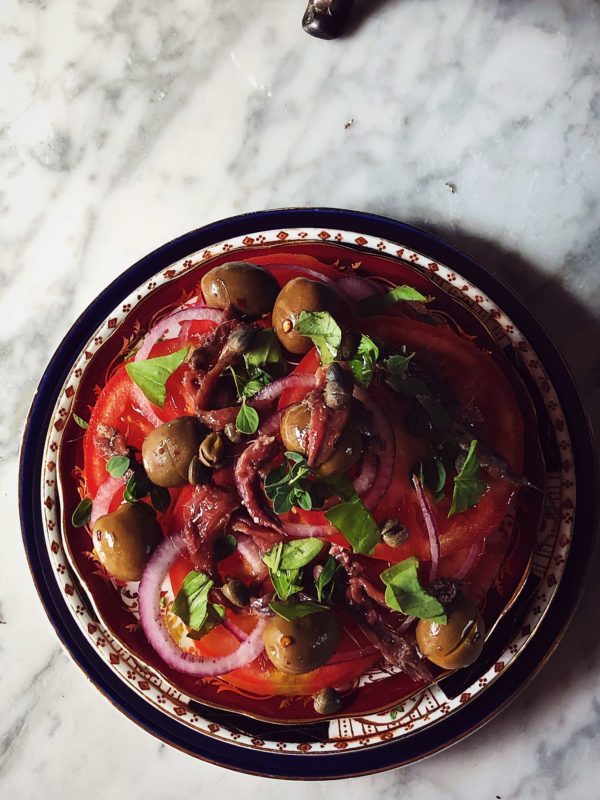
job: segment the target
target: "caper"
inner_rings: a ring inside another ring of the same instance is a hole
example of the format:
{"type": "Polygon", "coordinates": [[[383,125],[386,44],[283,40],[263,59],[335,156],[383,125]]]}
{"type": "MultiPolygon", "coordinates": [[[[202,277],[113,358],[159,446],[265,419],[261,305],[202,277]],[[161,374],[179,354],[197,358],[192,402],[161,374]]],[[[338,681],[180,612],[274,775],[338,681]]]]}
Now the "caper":
{"type": "Polygon", "coordinates": [[[345,408],[349,405],[351,398],[351,394],[342,384],[337,381],[330,381],[326,383],[324,390],[324,401],[328,408],[335,410],[345,408]]]}
{"type": "Polygon", "coordinates": [[[323,611],[288,621],[279,616],[272,617],[268,622],[263,633],[263,638],[267,655],[276,668],[282,672],[290,674],[301,674],[312,671],[326,663],[336,650],[341,636],[341,627],[335,615],[330,611],[323,611]]]}
{"type": "Polygon", "coordinates": [[[242,437],[241,432],[237,428],[234,422],[228,422],[224,427],[223,432],[227,439],[231,442],[235,444],[240,442],[242,437]]]}
{"type": "Polygon", "coordinates": [[[174,419],[155,428],[145,439],[142,446],[142,456],[145,470],[150,480],[158,486],[167,487],[178,487],[184,485],[188,480],[188,474],[190,463],[197,452],[203,435],[206,430],[195,417],[187,416],[174,419]]]}
{"type": "Polygon", "coordinates": [[[224,349],[235,355],[241,355],[249,351],[255,336],[255,329],[249,326],[241,325],[233,330],[228,337],[224,349]]]}
{"type": "Polygon", "coordinates": [[[246,262],[230,262],[213,268],[204,275],[201,281],[201,289],[208,306],[224,309],[232,307],[249,317],[256,318],[270,311],[273,307],[279,288],[275,278],[262,267],[246,262]]]}
{"type": "Polygon", "coordinates": [[[101,563],[114,578],[126,581],[139,581],[154,549],[163,539],[162,529],[152,509],[146,503],[124,503],[115,511],[99,517],[94,524],[93,531],[94,548],[101,563]]]}
{"type": "Polygon", "coordinates": [[[387,519],[381,529],[383,542],[390,547],[400,547],[408,538],[409,532],[406,526],[397,519],[387,519]]]}
{"type": "Polygon", "coordinates": [[[242,581],[235,579],[231,579],[223,585],[222,590],[225,597],[234,605],[240,607],[244,607],[248,605],[250,601],[250,594],[248,589],[242,581]]]}
{"type": "Polygon", "coordinates": [[[326,687],[313,696],[314,708],[319,715],[330,715],[335,713],[341,709],[343,703],[342,698],[339,692],[332,688],[326,687]]]}
{"type": "Polygon", "coordinates": [[[198,455],[195,455],[190,463],[188,471],[188,482],[193,485],[199,485],[208,483],[210,481],[211,473],[209,468],[200,461],[198,455]]]}
{"type": "Polygon", "coordinates": [[[198,453],[200,461],[205,465],[209,467],[216,468],[222,465],[224,456],[224,443],[221,435],[217,432],[211,432],[201,442],[198,453]]]}
{"type": "Polygon", "coordinates": [[[447,623],[443,624],[428,620],[420,620],[416,628],[416,639],[420,652],[435,664],[445,669],[458,669],[472,664],[480,655],[484,645],[485,628],[483,620],[477,607],[463,595],[458,595],[447,609],[447,623]]]}
{"type": "Polygon", "coordinates": [[[278,295],[273,308],[272,321],[273,327],[279,340],[288,351],[297,354],[304,354],[313,346],[310,338],[295,332],[294,327],[302,311],[327,311],[335,315],[338,305],[338,299],[334,290],[329,285],[302,277],[298,277],[288,282],[281,290],[278,295]]]}

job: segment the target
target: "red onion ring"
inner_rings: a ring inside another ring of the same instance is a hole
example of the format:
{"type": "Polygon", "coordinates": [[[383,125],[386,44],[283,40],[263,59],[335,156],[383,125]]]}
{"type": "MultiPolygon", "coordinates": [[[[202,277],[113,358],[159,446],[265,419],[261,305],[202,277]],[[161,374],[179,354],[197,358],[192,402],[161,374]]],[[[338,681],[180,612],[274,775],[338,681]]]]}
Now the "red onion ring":
{"type": "Polygon", "coordinates": [[[109,476],[100,486],[93,501],[90,519],[91,526],[93,526],[98,518],[108,513],[110,508],[111,503],[117,491],[123,488],[123,480],[109,476]]]}
{"type": "Polygon", "coordinates": [[[367,453],[363,458],[361,471],[354,481],[353,486],[357,494],[362,497],[372,486],[377,473],[378,459],[373,453],[367,453]]]}
{"type": "Polygon", "coordinates": [[[485,542],[480,543],[476,543],[470,548],[466,558],[461,568],[454,577],[457,580],[462,580],[468,573],[478,558],[483,554],[485,547],[485,542]]]}
{"type": "Polygon", "coordinates": [[[267,418],[260,427],[258,431],[258,435],[272,435],[279,432],[281,419],[283,415],[283,409],[280,409],[267,418]]]}
{"type": "Polygon", "coordinates": [[[369,280],[353,274],[341,278],[335,285],[343,290],[355,303],[361,300],[379,293],[379,289],[372,285],[369,280]]]}
{"type": "Polygon", "coordinates": [[[226,630],[230,633],[240,642],[244,642],[248,638],[248,634],[240,628],[238,626],[233,620],[226,616],[225,616],[221,623],[226,630]]]}
{"type": "Polygon", "coordinates": [[[336,533],[336,529],[331,525],[313,525],[306,523],[291,523],[283,522],[283,529],[286,534],[292,538],[325,538],[330,535],[336,533]]]}
{"type": "Polygon", "coordinates": [[[271,402],[281,395],[286,389],[297,388],[312,389],[316,382],[315,374],[303,373],[292,373],[292,374],[274,381],[266,386],[252,397],[252,404],[256,401],[266,401],[271,402]]]}
{"type": "Polygon", "coordinates": [[[147,359],[155,343],[168,331],[171,326],[182,322],[198,320],[208,320],[218,324],[224,320],[224,314],[221,310],[205,307],[188,307],[180,310],[163,319],[151,328],[147,333],[141,346],[136,355],[134,360],[138,361],[147,359]]]}
{"type": "Polygon", "coordinates": [[[162,584],[170,568],[181,552],[185,550],[185,544],[181,533],[164,540],[155,551],[145,569],[139,586],[138,597],[141,624],[149,643],[167,665],[177,671],[198,677],[222,675],[251,663],[264,649],[262,634],[267,621],[259,619],[255,628],[232,654],[219,657],[205,657],[185,652],[179,648],[166,627],[161,613],[159,601],[162,584]]]}
{"type": "Polygon", "coordinates": [[[429,539],[431,558],[431,566],[429,580],[432,583],[437,577],[440,553],[440,544],[435,517],[426,496],[422,486],[416,475],[412,475],[412,480],[423,516],[429,539]]]}
{"type": "Polygon", "coordinates": [[[133,389],[133,398],[139,411],[146,420],[155,428],[163,424],[164,420],[158,416],[153,407],[153,406],[140,388],[131,380],[133,389]]]}
{"type": "Polygon", "coordinates": [[[355,387],[354,396],[372,413],[377,434],[384,446],[384,450],[379,458],[378,470],[373,480],[373,485],[362,498],[363,503],[368,510],[372,512],[386,492],[392,479],[395,457],[395,436],[391,425],[376,403],[369,396],[361,387],[355,387]]]}
{"type": "Polygon", "coordinates": [[[236,533],[237,544],[237,548],[240,554],[248,563],[257,579],[264,580],[268,575],[268,571],[266,566],[263,562],[258,548],[252,537],[242,533],[236,533]]]}

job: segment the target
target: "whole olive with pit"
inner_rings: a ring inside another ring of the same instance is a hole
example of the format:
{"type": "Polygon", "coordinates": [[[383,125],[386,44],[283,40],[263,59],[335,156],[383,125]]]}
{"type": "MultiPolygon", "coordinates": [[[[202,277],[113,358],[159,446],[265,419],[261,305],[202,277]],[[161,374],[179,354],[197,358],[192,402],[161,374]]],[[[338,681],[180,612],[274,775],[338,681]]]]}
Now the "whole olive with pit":
{"type": "Polygon", "coordinates": [[[263,638],[267,655],[275,667],[282,672],[290,674],[301,674],[312,671],[326,663],[336,650],[341,636],[341,627],[334,613],[330,611],[323,611],[288,621],[279,616],[271,617],[263,633],[263,638]]]}
{"type": "Polygon", "coordinates": [[[302,311],[312,312],[317,311],[326,311],[332,314],[337,313],[338,301],[336,293],[331,287],[323,283],[302,277],[298,277],[288,282],[281,290],[278,295],[273,308],[272,323],[277,336],[284,347],[290,352],[296,354],[305,354],[312,346],[311,339],[294,331],[294,327],[302,311]]]}
{"type": "Polygon", "coordinates": [[[157,485],[164,487],[178,487],[187,483],[190,464],[192,460],[198,453],[199,446],[207,431],[195,417],[185,416],[167,422],[154,429],[145,439],[142,448],[142,455],[144,467],[150,480],[157,485]]]}
{"type": "Polygon", "coordinates": [[[163,539],[163,533],[154,513],[147,504],[139,502],[134,504],[124,503],[115,511],[98,518],[93,527],[93,538],[94,548],[100,562],[114,578],[126,581],[139,581],[152,552],[163,539]]]}
{"type": "Polygon", "coordinates": [[[204,298],[208,306],[224,309],[231,307],[251,318],[257,318],[271,311],[279,290],[279,285],[273,276],[263,268],[248,262],[239,261],[226,263],[209,270],[201,280],[201,287],[204,298]]]}
{"type": "MultiPolygon", "coordinates": [[[[315,471],[323,477],[327,477],[345,472],[361,458],[363,446],[362,436],[356,425],[349,423],[344,428],[336,444],[335,450],[329,458],[317,467],[315,471]]],[[[310,410],[303,404],[295,404],[285,410],[280,423],[280,434],[286,450],[306,455],[307,447],[308,430],[310,421],[310,410]]]]}
{"type": "Polygon", "coordinates": [[[478,608],[465,596],[459,595],[447,609],[447,624],[442,624],[428,620],[420,620],[416,628],[416,638],[418,647],[422,654],[435,664],[445,669],[457,669],[471,665],[480,655],[484,644],[485,626],[478,608]]]}

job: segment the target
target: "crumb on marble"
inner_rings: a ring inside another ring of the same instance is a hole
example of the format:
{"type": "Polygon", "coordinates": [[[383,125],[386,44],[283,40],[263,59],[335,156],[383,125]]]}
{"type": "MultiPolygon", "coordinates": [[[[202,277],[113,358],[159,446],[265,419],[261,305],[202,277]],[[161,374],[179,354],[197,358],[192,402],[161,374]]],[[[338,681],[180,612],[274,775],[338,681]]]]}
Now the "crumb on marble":
{"type": "Polygon", "coordinates": [[[445,185],[453,195],[454,194],[456,193],[456,187],[454,183],[449,182],[445,182],[445,185]]]}
{"type": "Polygon", "coordinates": [[[344,124],[344,129],[346,130],[350,128],[354,123],[354,118],[352,118],[344,124]]]}

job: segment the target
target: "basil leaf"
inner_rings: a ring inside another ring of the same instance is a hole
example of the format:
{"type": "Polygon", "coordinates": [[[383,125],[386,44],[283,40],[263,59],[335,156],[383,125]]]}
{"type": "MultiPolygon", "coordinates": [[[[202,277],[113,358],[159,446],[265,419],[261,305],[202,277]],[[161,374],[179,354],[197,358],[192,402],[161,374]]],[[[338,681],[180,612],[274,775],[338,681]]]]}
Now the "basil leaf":
{"type": "Polygon", "coordinates": [[[275,572],[279,569],[284,543],[281,541],[272,546],[262,557],[264,564],[271,570],[275,572]]]}
{"type": "Polygon", "coordinates": [[[427,298],[413,287],[406,285],[401,285],[391,290],[385,294],[379,294],[368,297],[358,302],[357,307],[359,316],[369,316],[384,313],[391,306],[400,301],[408,301],[427,302],[427,298]]]}
{"type": "Polygon", "coordinates": [[[335,575],[340,567],[340,564],[331,556],[329,556],[323,568],[315,582],[315,589],[316,587],[318,601],[321,602],[325,588],[331,583],[333,589],[333,582],[335,575]]]}
{"type": "Polygon", "coordinates": [[[140,482],[138,474],[134,472],[129,479],[126,485],[124,493],[124,499],[126,502],[133,503],[145,496],[147,492],[142,479],[140,482]]]}
{"type": "Polygon", "coordinates": [[[349,362],[351,368],[357,383],[364,388],[368,388],[372,379],[376,362],[379,357],[379,349],[375,343],[367,336],[363,334],[361,337],[356,354],[349,362]]]}
{"type": "Polygon", "coordinates": [[[245,354],[244,359],[247,367],[265,367],[271,365],[279,365],[283,363],[283,357],[282,348],[278,338],[272,328],[257,330],[253,342],[253,347],[245,354]]]}
{"type": "Polygon", "coordinates": [[[272,499],[273,509],[277,515],[282,515],[288,513],[294,505],[294,492],[290,493],[286,488],[278,488],[275,492],[272,499]]]}
{"type": "Polygon", "coordinates": [[[434,493],[436,503],[444,497],[444,492],[447,474],[442,460],[436,457],[433,457],[425,462],[421,462],[419,471],[421,484],[434,493]]]}
{"type": "Polygon", "coordinates": [[[421,586],[418,577],[418,571],[419,562],[417,558],[411,557],[398,563],[381,573],[381,579],[386,586],[385,593],[386,604],[393,610],[422,619],[431,620],[445,625],[448,619],[441,603],[421,586]]]}
{"type": "Polygon", "coordinates": [[[324,612],[328,610],[327,606],[308,601],[294,604],[288,603],[281,603],[273,601],[268,605],[275,613],[287,621],[291,621],[295,619],[316,613],[324,612]]]}
{"type": "MultiPolygon", "coordinates": [[[[407,355],[393,355],[384,360],[385,379],[387,384],[396,391],[407,393],[405,386],[407,379],[407,371],[409,367],[411,359],[415,356],[414,352],[407,355]]],[[[426,392],[427,389],[426,385],[421,381],[423,387],[426,392]]]]}
{"type": "Polygon", "coordinates": [[[92,500],[89,498],[83,498],[75,509],[72,515],[71,522],[74,527],[84,527],[90,521],[92,506],[92,500]]]}
{"type": "Polygon", "coordinates": [[[152,506],[158,511],[164,513],[169,508],[171,500],[170,494],[167,488],[152,484],[151,485],[149,491],[152,506]]]}
{"type": "Polygon", "coordinates": [[[171,608],[172,613],[178,616],[187,626],[193,630],[199,631],[206,620],[208,613],[208,594],[213,585],[213,580],[206,574],[193,570],[187,574],[171,608]]]}
{"type": "Polygon", "coordinates": [[[164,406],[166,395],[166,381],[185,360],[191,347],[185,347],[171,354],[136,362],[130,362],[126,364],[127,373],[149,400],[160,408],[164,406]]]}
{"type": "Polygon", "coordinates": [[[454,479],[454,483],[452,503],[448,514],[448,518],[476,505],[487,489],[487,484],[480,477],[480,463],[476,453],[477,441],[472,439],[467,456],[461,468],[454,479]]]}
{"type": "Polygon", "coordinates": [[[259,416],[256,409],[246,404],[245,399],[243,399],[241,407],[236,418],[236,428],[241,432],[247,434],[253,434],[258,430],[259,424],[259,416]]]}
{"type": "Polygon", "coordinates": [[[327,311],[320,311],[310,312],[302,311],[294,327],[295,332],[308,336],[319,351],[322,364],[331,363],[337,356],[338,349],[342,340],[342,331],[333,317],[327,311]]]}
{"type": "Polygon", "coordinates": [[[270,577],[277,594],[282,600],[286,600],[292,595],[302,590],[303,586],[298,582],[300,577],[300,570],[280,570],[276,572],[270,570],[270,577]]]}
{"type": "Polygon", "coordinates": [[[88,428],[89,424],[88,422],[78,415],[74,413],[73,414],[73,419],[77,425],[81,428],[85,430],[88,428]]]}
{"type": "Polygon", "coordinates": [[[221,624],[225,616],[225,609],[223,605],[209,603],[206,617],[202,625],[197,631],[192,629],[187,632],[187,636],[194,640],[199,640],[216,627],[221,624]]]}
{"type": "Polygon", "coordinates": [[[319,554],[323,547],[323,541],[316,538],[307,538],[305,539],[297,539],[284,543],[279,567],[282,569],[298,569],[307,565],[319,554]]]}
{"type": "Polygon", "coordinates": [[[223,560],[233,553],[237,548],[237,539],[231,534],[226,534],[216,540],[214,554],[217,561],[223,560]]]}
{"type": "Polygon", "coordinates": [[[288,460],[293,462],[297,464],[301,464],[308,469],[308,465],[305,456],[299,453],[292,451],[285,451],[284,455],[288,460]]]}
{"type": "Polygon", "coordinates": [[[356,493],[352,498],[327,510],[325,514],[330,523],[341,532],[352,546],[355,553],[369,554],[380,541],[380,534],[377,524],[356,493]]]}
{"type": "Polygon", "coordinates": [[[117,478],[123,477],[124,475],[130,467],[130,459],[128,456],[120,455],[116,455],[111,457],[106,464],[106,470],[112,477],[117,478]]]}

